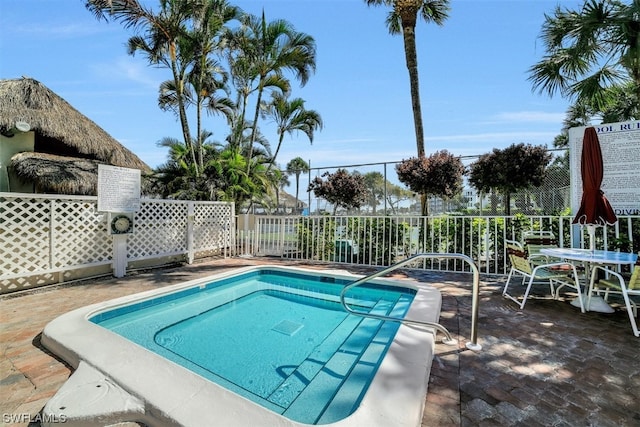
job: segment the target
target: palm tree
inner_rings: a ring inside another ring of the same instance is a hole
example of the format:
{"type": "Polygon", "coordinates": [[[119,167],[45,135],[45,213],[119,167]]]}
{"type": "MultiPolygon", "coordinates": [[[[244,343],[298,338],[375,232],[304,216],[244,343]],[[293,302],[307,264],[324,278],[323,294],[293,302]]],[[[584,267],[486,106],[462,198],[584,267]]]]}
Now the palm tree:
{"type": "Polygon", "coordinates": [[[215,180],[216,185],[212,186],[213,190],[213,200],[230,201],[234,202],[238,213],[245,204],[254,200],[265,200],[264,196],[269,194],[274,185],[275,174],[270,174],[267,170],[265,160],[261,157],[255,157],[250,160],[242,154],[240,147],[226,146],[219,154],[215,161],[210,162],[205,168],[210,179],[215,180]],[[247,162],[254,163],[247,169],[247,162]]]}
{"type": "MultiPolygon", "coordinates": [[[[196,200],[210,200],[210,193],[209,184],[205,178],[196,172],[196,165],[190,161],[190,153],[185,144],[176,138],[165,137],[156,145],[169,149],[168,158],[166,162],[155,169],[152,179],[150,191],[164,198],[196,200]]],[[[206,158],[212,157],[216,153],[215,144],[205,144],[206,158]]],[[[211,134],[205,131],[205,135],[201,136],[205,140],[211,134]]]]}
{"type": "Polygon", "coordinates": [[[273,118],[277,127],[278,139],[278,144],[271,160],[270,168],[275,162],[283,141],[285,133],[292,135],[295,131],[300,131],[307,135],[311,144],[313,142],[314,132],[318,129],[322,129],[323,124],[321,116],[316,111],[304,109],[304,100],[300,98],[296,98],[289,101],[284,95],[277,93],[273,93],[271,102],[267,107],[267,115],[273,118]]]}
{"type": "Polygon", "coordinates": [[[449,7],[449,0],[365,0],[368,6],[376,6],[383,5],[392,7],[386,20],[387,26],[390,34],[394,35],[402,33],[403,37],[406,63],[409,74],[412,105],[418,157],[425,157],[424,137],[419,90],[419,86],[415,31],[418,15],[428,23],[432,22],[441,26],[448,17],[449,7]]]}
{"type": "Polygon", "coordinates": [[[174,112],[180,121],[184,143],[190,154],[196,176],[201,174],[204,163],[204,154],[203,141],[199,138],[202,133],[201,112],[205,105],[209,112],[228,114],[233,105],[229,100],[216,95],[217,90],[224,89],[225,79],[223,70],[211,57],[218,47],[216,37],[223,33],[224,25],[231,20],[239,18],[239,8],[230,5],[224,0],[164,0],[160,2],[160,9],[157,13],[137,0],[86,0],[85,6],[98,18],[107,20],[111,18],[122,23],[126,28],[143,29],[142,33],[128,39],[128,54],[143,52],[147,57],[150,64],[163,66],[171,70],[172,78],[162,83],[160,88],[159,105],[161,109],[174,112]],[[196,134],[198,138],[192,139],[186,110],[189,105],[196,106],[197,124],[196,134]]]}
{"type": "MultiPolygon", "coordinates": [[[[186,38],[190,42],[193,59],[193,65],[188,77],[188,81],[194,89],[197,120],[197,135],[201,135],[202,129],[202,121],[201,114],[204,106],[209,114],[224,114],[229,122],[235,106],[227,96],[218,96],[217,91],[226,91],[227,74],[217,61],[210,59],[213,53],[220,50],[219,39],[216,43],[215,35],[222,36],[225,24],[240,17],[240,11],[238,7],[229,5],[226,0],[205,0],[200,7],[194,13],[194,21],[193,30],[189,32],[186,38]]],[[[204,140],[197,139],[198,160],[200,169],[204,168],[202,147],[204,140]]]]}
{"type": "Polygon", "coordinates": [[[574,98],[590,106],[599,112],[605,110],[610,103],[616,100],[616,88],[630,84],[636,100],[640,98],[640,1],[634,0],[629,4],[614,0],[587,0],[579,12],[558,6],[552,16],[547,15],[543,24],[541,38],[546,48],[546,54],[542,60],[529,69],[533,88],[552,96],[558,91],[562,97],[574,98]]]}
{"type": "Polygon", "coordinates": [[[297,157],[288,162],[286,169],[288,175],[296,175],[296,210],[298,210],[299,202],[299,178],[302,173],[307,173],[311,170],[309,164],[299,157],[297,157]]]}
{"type": "Polygon", "coordinates": [[[314,39],[305,33],[297,32],[290,23],[284,20],[277,20],[267,23],[263,11],[262,18],[247,14],[242,19],[242,26],[232,37],[232,46],[240,48],[240,55],[233,60],[232,71],[241,72],[243,82],[247,85],[256,80],[255,87],[245,87],[243,111],[246,107],[246,98],[250,92],[256,92],[256,105],[252,125],[252,130],[249,145],[249,157],[253,155],[253,144],[256,140],[259,114],[262,104],[262,98],[265,88],[274,87],[284,93],[288,92],[290,86],[288,80],[283,75],[285,70],[292,71],[303,87],[315,69],[316,48],[314,39]]]}
{"type": "MultiPolygon", "coordinates": [[[[264,209],[269,213],[274,211],[277,213],[280,203],[280,191],[282,187],[289,184],[288,178],[279,168],[270,169],[271,163],[268,163],[267,167],[264,170],[265,179],[269,182],[265,188],[267,190],[260,194],[257,194],[257,198],[251,200],[251,203],[257,203],[263,206],[264,209]]],[[[261,168],[264,164],[260,164],[261,168]]],[[[250,173],[254,173],[253,169],[250,173]]]]}
{"type": "MultiPolygon", "coordinates": [[[[186,84],[182,91],[182,102],[186,107],[195,106],[196,112],[196,125],[197,135],[203,136],[202,123],[202,113],[203,109],[209,114],[221,114],[226,117],[229,123],[234,113],[235,105],[232,100],[225,96],[225,92],[227,91],[225,73],[215,61],[207,60],[205,65],[209,71],[204,79],[199,78],[200,70],[195,68],[188,72],[185,80],[186,84]]],[[[167,80],[161,84],[158,102],[160,109],[178,111],[178,91],[173,80],[167,80]]],[[[197,174],[201,173],[204,167],[204,140],[197,138],[192,143],[189,150],[194,153],[191,157],[195,165],[197,174]]]]}
{"type": "MultiPolygon", "coordinates": [[[[231,120],[229,133],[226,138],[228,146],[237,148],[241,154],[248,158],[249,158],[249,146],[252,128],[251,122],[241,121],[241,117],[237,115],[237,109],[234,115],[232,115],[231,120]]],[[[251,157],[262,157],[263,160],[272,158],[270,144],[266,137],[263,136],[259,130],[258,130],[255,138],[253,152],[251,157]]]]}
{"type": "Polygon", "coordinates": [[[610,101],[599,113],[602,118],[602,123],[613,123],[640,119],[640,92],[633,82],[630,82],[625,85],[621,85],[608,89],[608,98],[610,101]]]}
{"type": "Polygon", "coordinates": [[[161,7],[158,13],[143,5],[137,0],[86,0],[85,7],[99,19],[109,20],[109,17],[121,22],[125,28],[144,28],[144,33],[130,38],[128,42],[128,50],[131,55],[140,50],[146,54],[150,63],[167,67],[171,70],[173,85],[176,91],[176,106],[182,129],[184,142],[191,153],[192,159],[195,164],[195,154],[192,143],[187,118],[183,95],[186,66],[182,61],[182,57],[178,54],[179,48],[179,41],[185,33],[186,24],[191,18],[194,9],[199,2],[188,0],[168,0],[160,2],[161,7]]]}
{"type": "MultiPolygon", "coordinates": [[[[280,191],[284,191],[284,187],[289,186],[290,184],[289,176],[285,173],[281,173],[277,168],[276,171],[280,172],[278,175],[279,175],[276,188],[276,206],[279,207],[280,205],[280,191]]],[[[286,203],[282,211],[286,213],[286,203]]],[[[297,208],[297,206],[293,208],[297,208]]]]}

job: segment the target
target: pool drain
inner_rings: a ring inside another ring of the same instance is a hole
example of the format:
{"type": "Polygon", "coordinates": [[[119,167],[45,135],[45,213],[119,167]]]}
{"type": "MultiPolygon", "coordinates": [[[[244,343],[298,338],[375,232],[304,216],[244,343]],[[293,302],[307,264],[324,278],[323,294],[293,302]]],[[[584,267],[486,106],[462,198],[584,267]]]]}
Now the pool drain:
{"type": "Polygon", "coordinates": [[[283,320],[273,327],[272,330],[284,334],[288,336],[292,336],[296,333],[301,329],[302,329],[304,325],[297,322],[287,320],[283,320]]]}

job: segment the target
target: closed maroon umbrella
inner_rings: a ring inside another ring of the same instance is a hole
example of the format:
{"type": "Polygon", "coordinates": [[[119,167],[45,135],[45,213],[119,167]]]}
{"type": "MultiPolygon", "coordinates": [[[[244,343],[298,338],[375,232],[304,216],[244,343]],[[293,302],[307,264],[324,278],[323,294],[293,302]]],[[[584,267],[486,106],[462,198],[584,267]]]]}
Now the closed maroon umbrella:
{"type": "MultiPolygon", "coordinates": [[[[617,218],[609,202],[601,189],[604,171],[602,153],[598,137],[594,127],[587,127],[584,134],[581,161],[581,172],[583,191],[580,207],[572,223],[587,225],[589,233],[590,249],[593,253],[595,249],[595,227],[615,224],[617,218]]],[[[615,311],[599,296],[592,296],[588,310],[606,313],[611,313],[615,311]]],[[[577,307],[580,305],[577,297],[571,304],[577,307]]]]}
{"type": "MultiPolygon", "coordinates": [[[[600,187],[603,179],[603,161],[601,149],[597,134],[594,127],[587,127],[584,134],[581,161],[581,172],[583,191],[580,207],[573,221],[582,225],[601,226],[614,224],[618,220],[609,202],[600,187]]],[[[592,232],[590,240],[591,249],[594,249],[593,235],[594,227],[589,227],[592,232]]]]}

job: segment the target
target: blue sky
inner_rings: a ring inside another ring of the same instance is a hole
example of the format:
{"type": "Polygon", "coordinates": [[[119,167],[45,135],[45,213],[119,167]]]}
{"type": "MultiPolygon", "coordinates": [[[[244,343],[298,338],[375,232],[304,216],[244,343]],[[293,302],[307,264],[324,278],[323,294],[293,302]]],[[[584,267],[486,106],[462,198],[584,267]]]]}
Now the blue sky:
{"type": "MultiPolygon", "coordinates": [[[[559,135],[569,100],[533,93],[526,70],[545,54],[539,36],[545,13],[551,14],[557,5],[577,10],[582,1],[512,0],[452,0],[450,17],[442,27],[420,21],[416,29],[422,105],[427,154],[444,149],[461,156],[477,155],[522,142],[551,147],[554,137],[559,135]]],[[[297,155],[310,162],[312,167],[399,161],[417,155],[402,37],[389,35],[384,22],[387,8],[368,8],[363,0],[238,0],[233,3],[250,13],[259,14],[264,9],[267,19],[287,19],[296,29],[314,37],[317,44],[317,71],[304,88],[294,87],[293,96],[305,99],[305,107],[320,112],[325,125],[311,145],[303,134],[286,137],[277,161],[282,166],[297,155]]],[[[180,128],[173,115],[160,111],[157,105],[158,84],[170,76],[168,70],[149,67],[144,56],[127,56],[125,44],[131,33],[116,22],[97,21],[85,8],[83,0],[1,0],[0,5],[0,78],[15,78],[25,75],[40,81],[100,126],[153,168],[166,160],[166,151],[155,144],[164,137],[180,137],[180,128]]],[[[204,126],[215,133],[213,139],[224,140],[225,124],[208,117],[204,126]]],[[[270,125],[262,124],[263,132],[276,148],[276,134],[270,125]]]]}

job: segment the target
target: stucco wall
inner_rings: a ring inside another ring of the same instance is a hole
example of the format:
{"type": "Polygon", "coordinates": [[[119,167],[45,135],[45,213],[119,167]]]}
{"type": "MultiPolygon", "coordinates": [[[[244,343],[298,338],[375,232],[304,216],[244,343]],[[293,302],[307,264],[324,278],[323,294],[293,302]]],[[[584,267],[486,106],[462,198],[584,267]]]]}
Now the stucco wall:
{"type": "Polygon", "coordinates": [[[6,137],[0,134],[0,192],[12,192],[31,193],[35,190],[33,183],[24,183],[14,174],[10,172],[8,168],[11,157],[20,152],[30,151],[34,151],[34,131],[16,133],[13,137],[6,137]]]}

